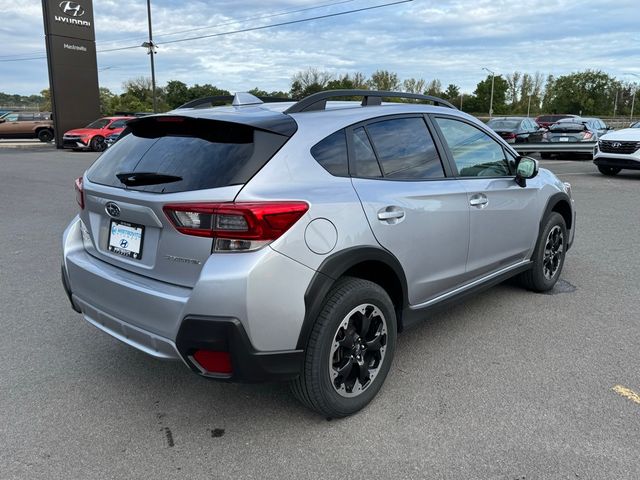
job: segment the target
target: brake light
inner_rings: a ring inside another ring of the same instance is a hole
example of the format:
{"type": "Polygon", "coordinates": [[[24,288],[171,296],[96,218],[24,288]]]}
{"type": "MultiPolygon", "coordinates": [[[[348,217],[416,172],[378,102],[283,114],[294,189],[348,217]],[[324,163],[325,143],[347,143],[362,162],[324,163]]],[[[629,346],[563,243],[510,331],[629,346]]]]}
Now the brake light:
{"type": "Polygon", "coordinates": [[[583,140],[590,140],[593,136],[592,132],[588,131],[587,130],[584,134],[583,140]]]}
{"type": "Polygon", "coordinates": [[[511,132],[504,134],[504,138],[511,139],[512,139],[516,138],[516,134],[512,132],[511,132]]]}
{"type": "Polygon", "coordinates": [[[85,209],[84,208],[84,200],[83,181],[83,177],[81,176],[76,179],[74,184],[76,196],[76,201],[80,207],[81,210],[85,209]]]}
{"type": "Polygon", "coordinates": [[[213,251],[220,252],[245,251],[255,250],[264,246],[278,238],[296,223],[308,211],[308,204],[304,202],[257,202],[255,203],[215,203],[177,204],[165,205],[164,210],[166,215],[178,231],[186,235],[214,238],[213,251]]]}

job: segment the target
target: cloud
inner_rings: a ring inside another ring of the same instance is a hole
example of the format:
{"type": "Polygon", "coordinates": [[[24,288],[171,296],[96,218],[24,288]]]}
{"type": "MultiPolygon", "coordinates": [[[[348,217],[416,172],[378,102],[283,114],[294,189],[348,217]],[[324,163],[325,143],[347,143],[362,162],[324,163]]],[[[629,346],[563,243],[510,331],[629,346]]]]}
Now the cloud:
{"type": "MultiPolygon", "coordinates": [[[[156,61],[158,84],[177,79],[189,84],[208,83],[233,91],[246,90],[256,86],[265,90],[289,90],[291,75],[310,66],[340,74],[359,71],[369,75],[379,68],[394,71],[402,78],[440,79],[443,85],[457,84],[466,92],[473,92],[476,84],[486,76],[483,66],[503,75],[515,71],[560,75],[589,68],[602,70],[627,81],[624,72],[640,72],[640,51],[633,48],[640,40],[637,24],[637,0],[586,2],[563,0],[537,2],[528,8],[503,0],[416,1],[390,7],[293,25],[173,44],[162,44],[170,40],[264,25],[381,4],[384,0],[350,0],[336,5],[285,15],[281,12],[336,3],[337,0],[313,1],[280,0],[267,3],[249,0],[211,2],[152,0],[152,13],[155,38],[159,45],[156,61]],[[199,30],[171,35],[174,31],[199,30]]],[[[0,27],[0,91],[28,94],[38,92],[48,84],[45,60],[1,62],[44,51],[42,16],[39,5],[22,5],[15,1],[0,0],[3,22],[0,27]]],[[[147,37],[146,4],[111,0],[96,0],[94,4],[97,45],[99,51],[115,47],[140,45],[147,37]]],[[[100,85],[120,92],[122,83],[129,78],[149,75],[149,59],[142,47],[129,50],[98,53],[100,85]]]]}

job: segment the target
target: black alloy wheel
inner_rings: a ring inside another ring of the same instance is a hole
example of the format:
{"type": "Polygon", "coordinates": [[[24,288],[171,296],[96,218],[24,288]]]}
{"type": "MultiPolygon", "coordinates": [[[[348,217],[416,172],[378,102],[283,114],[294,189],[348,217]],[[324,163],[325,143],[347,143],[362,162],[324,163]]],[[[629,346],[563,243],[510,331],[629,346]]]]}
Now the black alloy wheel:
{"type": "Polygon", "coordinates": [[[52,141],[54,136],[52,131],[48,129],[42,129],[38,131],[37,135],[38,139],[42,142],[48,142],[52,141]]]}
{"type": "Polygon", "coordinates": [[[397,332],[395,307],[386,291],[376,283],[359,278],[343,277],[338,281],[327,295],[321,311],[314,324],[305,349],[305,359],[300,377],[291,382],[292,392],[303,404],[328,418],[339,418],[353,414],[367,405],[379,391],[390,369],[395,349],[397,332]]]}
{"type": "Polygon", "coordinates": [[[90,143],[90,147],[92,151],[101,152],[105,150],[107,146],[104,137],[100,136],[101,135],[97,135],[91,139],[90,143]]]}

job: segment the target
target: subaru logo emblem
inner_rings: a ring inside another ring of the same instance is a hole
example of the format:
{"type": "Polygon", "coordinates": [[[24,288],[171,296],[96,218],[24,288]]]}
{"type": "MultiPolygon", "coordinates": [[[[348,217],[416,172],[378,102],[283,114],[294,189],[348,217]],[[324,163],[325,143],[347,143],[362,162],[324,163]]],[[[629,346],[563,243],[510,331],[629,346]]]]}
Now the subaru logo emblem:
{"type": "Polygon", "coordinates": [[[74,17],[80,17],[84,15],[85,11],[82,6],[75,2],[71,1],[64,1],[59,4],[59,7],[63,13],[69,16],[74,17]]]}
{"type": "Polygon", "coordinates": [[[120,208],[116,203],[112,202],[107,202],[105,206],[105,210],[108,215],[112,217],[119,217],[121,212],[120,208]]]}
{"type": "Polygon", "coordinates": [[[612,145],[613,148],[619,148],[623,145],[619,142],[613,142],[612,145]]]}

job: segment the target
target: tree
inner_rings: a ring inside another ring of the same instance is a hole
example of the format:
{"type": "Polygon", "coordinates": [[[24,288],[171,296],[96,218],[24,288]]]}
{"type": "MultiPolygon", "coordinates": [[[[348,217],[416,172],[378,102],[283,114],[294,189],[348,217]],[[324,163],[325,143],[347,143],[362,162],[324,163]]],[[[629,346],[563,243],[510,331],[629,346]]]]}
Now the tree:
{"type": "Polygon", "coordinates": [[[558,77],[552,84],[548,82],[544,103],[544,110],[554,113],[571,113],[583,115],[600,115],[611,111],[616,93],[621,88],[621,84],[618,80],[599,70],[587,70],[558,77]]]}
{"type": "Polygon", "coordinates": [[[426,83],[424,79],[409,78],[403,81],[403,90],[408,93],[417,94],[424,94],[426,87],[426,83]]]}
{"type": "Polygon", "coordinates": [[[443,93],[443,97],[451,102],[453,102],[457,101],[460,97],[460,90],[458,86],[454,84],[449,84],[446,89],[443,93]]]}
{"type": "Polygon", "coordinates": [[[292,83],[290,93],[293,98],[302,98],[314,93],[324,90],[333,77],[329,72],[319,70],[310,66],[308,69],[296,73],[292,78],[292,83]]]}
{"type": "Polygon", "coordinates": [[[507,92],[506,101],[510,103],[512,111],[517,104],[519,99],[518,95],[521,87],[521,82],[522,74],[517,71],[513,73],[506,75],[506,80],[508,87],[507,92]]]}
{"type": "Polygon", "coordinates": [[[116,97],[109,89],[104,87],[100,87],[99,90],[100,106],[100,110],[101,114],[105,116],[113,114],[115,110],[114,107],[114,101],[116,97]]]}
{"type": "MultiPolygon", "coordinates": [[[[485,79],[478,83],[474,92],[474,96],[470,97],[465,97],[465,111],[480,113],[488,113],[490,108],[492,78],[489,74],[485,79]]],[[[505,102],[508,85],[507,81],[499,75],[494,77],[493,108],[494,113],[502,114],[507,112],[507,107],[505,102]]]]}
{"type": "Polygon", "coordinates": [[[173,109],[178,107],[182,105],[192,99],[189,93],[189,89],[186,84],[180,81],[176,80],[172,80],[168,82],[164,88],[165,95],[165,99],[169,107],[173,109]]]}
{"type": "Polygon", "coordinates": [[[367,82],[370,88],[374,90],[395,91],[400,90],[400,83],[397,74],[386,70],[378,70],[372,74],[371,79],[367,82]]]}
{"type": "Polygon", "coordinates": [[[247,92],[257,97],[263,97],[286,98],[290,98],[288,93],[281,91],[276,91],[268,92],[264,90],[261,90],[257,86],[247,92]]]}
{"type": "Polygon", "coordinates": [[[440,97],[443,95],[441,81],[438,79],[434,79],[429,83],[425,92],[428,96],[429,95],[440,97]]]}

